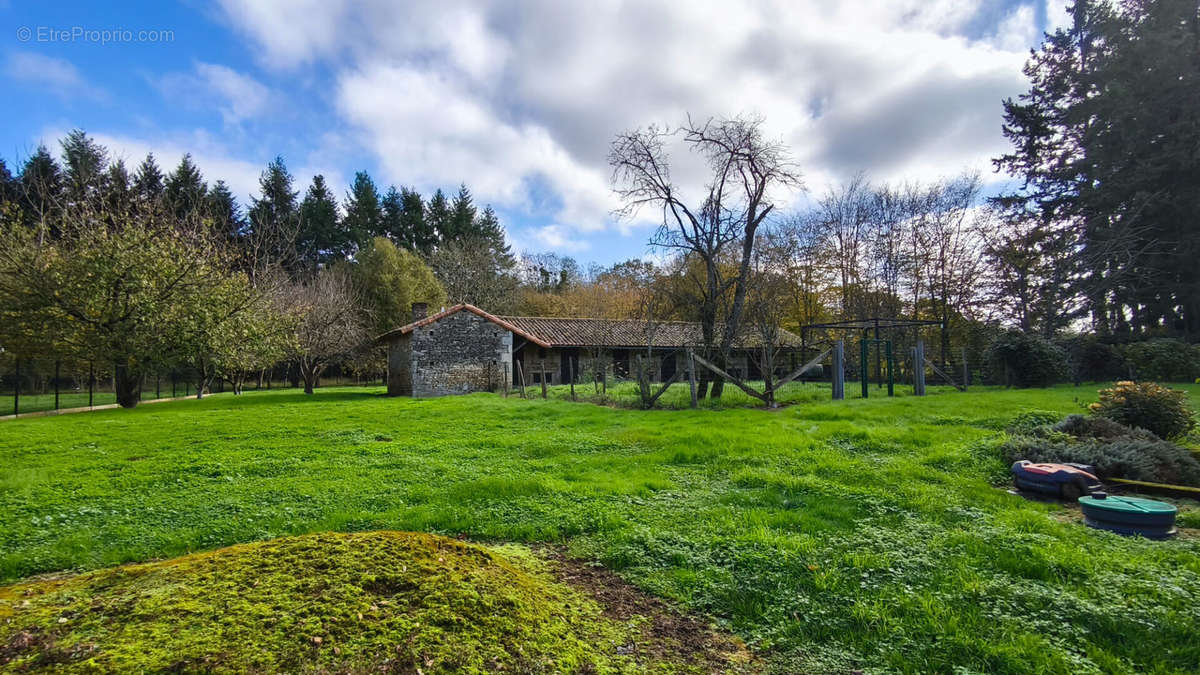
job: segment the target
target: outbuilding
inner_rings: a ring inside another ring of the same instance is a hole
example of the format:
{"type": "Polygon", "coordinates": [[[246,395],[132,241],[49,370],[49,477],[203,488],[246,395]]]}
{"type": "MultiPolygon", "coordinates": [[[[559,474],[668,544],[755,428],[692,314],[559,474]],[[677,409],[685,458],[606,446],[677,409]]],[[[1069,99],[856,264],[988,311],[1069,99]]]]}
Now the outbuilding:
{"type": "MultiPolygon", "coordinates": [[[[644,354],[651,380],[661,381],[671,378],[683,365],[684,350],[703,344],[700,324],[694,322],[498,316],[469,304],[459,304],[428,316],[425,304],[413,305],[413,321],[378,337],[387,347],[389,395],[428,397],[484,391],[504,391],[523,380],[526,385],[540,384],[544,378],[549,385],[589,379],[603,366],[606,376],[621,378],[630,376],[634,353],[644,354]]],[[[761,377],[754,354],[761,350],[751,337],[738,341],[728,365],[729,374],[754,380],[761,377]]],[[[786,349],[800,349],[800,338],[782,330],[780,340],[786,349]]]]}

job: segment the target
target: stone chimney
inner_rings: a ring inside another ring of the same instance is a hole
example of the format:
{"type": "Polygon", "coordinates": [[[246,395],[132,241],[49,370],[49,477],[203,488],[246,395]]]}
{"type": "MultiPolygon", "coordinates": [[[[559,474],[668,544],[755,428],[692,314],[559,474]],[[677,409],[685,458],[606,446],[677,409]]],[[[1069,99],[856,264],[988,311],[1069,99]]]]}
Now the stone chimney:
{"type": "Polygon", "coordinates": [[[428,304],[423,302],[412,303],[412,321],[416,322],[421,320],[427,317],[428,304]]]}

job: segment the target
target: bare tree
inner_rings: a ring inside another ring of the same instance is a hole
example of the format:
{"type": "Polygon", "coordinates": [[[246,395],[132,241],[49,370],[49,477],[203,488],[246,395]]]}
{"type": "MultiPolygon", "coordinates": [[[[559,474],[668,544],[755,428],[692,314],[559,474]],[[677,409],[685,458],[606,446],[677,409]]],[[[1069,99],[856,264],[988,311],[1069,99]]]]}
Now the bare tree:
{"type": "MultiPolygon", "coordinates": [[[[773,192],[782,187],[801,188],[801,178],[781,142],[764,139],[761,117],[739,117],[696,123],[690,117],[680,129],[669,130],[655,125],[619,134],[612,144],[609,157],[615,191],[625,204],[618,214],[629,217],[647,206],[661,210],[661,223],[652,241],[655,246],[697,256],[704,265],[704,284],[698,309],[706,355],[723,366],[742,322],[756,233],[773,209],[773,192]],[[673,180],[665,147],[666,140],[681,134],[684,144],[703,158],[711,174],[700,203],[689,206],[683,191],[673,180]],[[722,311],[721,300],[728,293],[733,293],[728,308],[722,311]],[[733,248],[733,269],[726,269],[723,264],[733,248]]],[[[724,382],[719,376],[713,380],[712,395],[719,398],[724,382]]]]}
{"type": "Polygon", "coordinates": [[[292,285],[287,291],[286,304],[292,308],[296,322],[296,330],[293,348],[306,394],[311,394],[321,374],[327,366],[337,360],[348,356],[367,343],[367,321],[348,275],[338,269],[326,269],[317,274],[312,280],[292,285]]]}

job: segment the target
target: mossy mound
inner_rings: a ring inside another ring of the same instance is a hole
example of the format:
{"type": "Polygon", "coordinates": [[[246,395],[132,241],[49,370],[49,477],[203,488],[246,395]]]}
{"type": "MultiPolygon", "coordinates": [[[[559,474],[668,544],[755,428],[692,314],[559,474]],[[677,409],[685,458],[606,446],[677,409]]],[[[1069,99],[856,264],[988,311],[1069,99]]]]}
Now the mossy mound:
{"type": "Polygon", "coordinates": [[[150,671],[487,672],[578,672],[687,671],[701,668],[662,657],[663,652],[629,647],[643,641],[637,622],[608,619],[594,599],[553,579],[542,560],[520,547],[484,547],[433,535],[393,532],[349,534],[326,533],[241,545],[165,561],[125,566],[66,577],[35,580],[0,588],[0,670],[19,671],[52,665],[68,671],[150,671]]]}

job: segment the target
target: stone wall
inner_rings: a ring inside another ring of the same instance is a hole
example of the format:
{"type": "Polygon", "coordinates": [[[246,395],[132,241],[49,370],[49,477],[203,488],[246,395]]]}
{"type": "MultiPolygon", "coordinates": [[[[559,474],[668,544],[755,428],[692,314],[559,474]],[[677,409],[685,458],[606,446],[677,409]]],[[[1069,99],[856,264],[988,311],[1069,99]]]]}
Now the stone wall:
{"type": "Polygon", "coordinates": [[[411,345],[411,335],[402,335],[390,340],[387,345],[388,371],[387,391],[390,396],[411,396],[413,391],[411,345]]]}
{"type": "Polygon", "coordinates": [[[418,397],[438,396],[483,391],[501,391],[510,386],[512,335],[509,331],[465,309],[428,325],[415,328],[411,334],[410,356],[411,370],[411,395],[418,397]]]}

